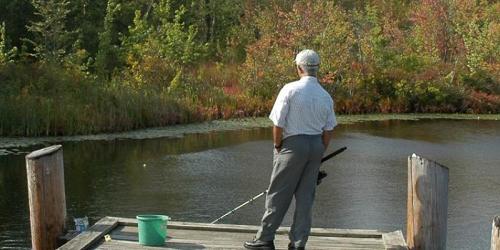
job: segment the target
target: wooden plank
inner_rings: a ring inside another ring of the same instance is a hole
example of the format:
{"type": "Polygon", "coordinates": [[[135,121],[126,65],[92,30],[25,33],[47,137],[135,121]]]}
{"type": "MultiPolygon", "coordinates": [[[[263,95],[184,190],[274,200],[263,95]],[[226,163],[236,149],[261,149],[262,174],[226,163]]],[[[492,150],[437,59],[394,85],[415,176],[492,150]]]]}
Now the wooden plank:
{"type": "MultiPolygon", "coordinates": [[[[322,228],[313,228],[312,227],[310,236],[318,236],[341,237],[364,238],[382,238],[383,232],[381,231],[376,230],[356,229],[344,229],[322,228]]],[[[284,231],[285,231],[284,234],[288,234],[289,230],[290,232],[290,227],[283,227],[284,231]]]]}
{"type": "Polygon", "coordinates": [[[413,154],[412,156],[408,157],[408,203],[407,225],[408,225],[407,241],[409,249],[446,249],[447,224],[448,192],[449,172],[448,168],[437,163],[413,154]]]}
{"type": "MultiPolygon", "coordinates": [[[[174,229],[168,228],[167,233],[169,237],[167,241],[175,240],[196,241],[200,242],[203,241],[210,241],[233,242],[230,244],[239,244],[254,237],[254,233],[217,232],[212,231],[196,230],[174,229]]],[[[315,244],[347,244],[370,245],[378,245],[383,246],[382,239],[370,238],[331,237],[314,236],[309,237],[309,242],[315,244]]],[[[138,239],[138,231],[137,227],[131,226],[119,226],[111,232],[111,238],[120,240],[137,241],[138,239]]],[[[285,235],[279,235],[276,237],[286,239],[285,235]]]]}
{"type": "Polygon", "coordinates": [[[382,236],[385,249],[390,250],[407,250],[408,248],[404,239],[403,235],[401,231],[396,231],[392,232],[386,233],[382,236]]]}
{"type": "MultiPolygon", "coordinates": [[[[101,250],[108,249],[106,250],[123,249],[140,249],[144,250],[159,249],[243,249],[242,242],[239,242],[239,244],[222,244],[219,242],[211,242],[205,243],[195,242],[173,241],[167,242],[164,246],[156,247],[151,247],[143,246],[135,242],[131,241],[111,240],[112,241],[104,242],[95,248],[101,250]]],[[[312,244],[308,243],[307,249],[312,250],[328,250],[332,249],[355,250],[381,250],[386,249],[382,246],[377,245],[369,246],[364,246],[344,244],[340,245],[320,245],[312,244]]],[[[276,249],[280,250],[283,249],[287,249],[288,239],[284,239],[275,241],[276,249]]]]}
{"type": "Polygon", "coordinates": [[[491,243],[491,250],[500,250],[500,216],[496,216],[493,220],[492,226],[491,243]]]}
{"type": "MultiPolygon", "coordinates": [[[[259,227],[250,225],[222,224],[197,223],[189,222],[184,222],[168,221],[168,228],[176,229],[195,230],[203,230],[223,232],[256,233],[259,227]]],[[[382,238],[383,231],[375,230],[353,229],[315,228],[311,228],[311,236],[321,236],[342,237],[365,238],[382,238]]],[[[121,225],[137,226],[137,220],[128,218],[117,218],[121,225]]],[[[277,234],[288,234],[290,227],[281,227],[277,230],[277,234]]]]}
{"type": "Polygon", "coordinates": [[[26,156],[26,164],[28,192],[30,215],[30,225],[32,244],[33,249],[42,250],[51,250],[57,248],[58,238],[65,232],[66,206],[64,180],[64,176],[63,153],[61,144],[34,151],[26,156]]]}
{"type": "Polygon", "coordinates": [[[58,249],[62,250],[85,249],[89,249],[92,245],[101,240],[107,234],[115,228],[118,224],[118,219],[110,217],[104,217],[91,227],[87,230],[83,232],[70,241],[68,242],[58,249]]]}
{"type": "MultiPolygon", "coordinates": [[[[164,248],[169,249],[183,249],[183,246],[191,246],[185,249],[198,249],[202,248],[213,249],[238,249],[242,247],[243,242],[252,238],[255,233],[230,232],[199,230],[175,229],[168,227],[168,237],[164,248]]],[[[385,249],[383,242],[381,238],[362,238],[340,237],[310,236],[308,243],[308,249],[385,249]]],[[[110,234],[112,241],[117,241],[126,244],[138,241],[137,227],[132,225],[118,225],[110,234]]],[[[285,235],[277,235],[275,241],[276,246],[285,249],[288,243],[288,237],[285,235]]],[[[96,248],[99,249],[113,249],[111,248],[106,248],[108,243],[104,243],[96,248]]],[[[123,245],[122,248],[128,248],[128,246],[123,245]]],[[[114,247],[119,248],[116,244],[114,247]]]]}

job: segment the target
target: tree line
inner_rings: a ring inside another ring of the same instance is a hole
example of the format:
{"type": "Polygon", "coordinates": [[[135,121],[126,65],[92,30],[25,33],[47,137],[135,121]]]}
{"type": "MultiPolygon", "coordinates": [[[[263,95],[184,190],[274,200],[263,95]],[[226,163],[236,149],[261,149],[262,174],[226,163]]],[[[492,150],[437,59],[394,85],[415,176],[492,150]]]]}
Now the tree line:
{"type": "Polygon", "coordinates": [[[325,0],[145,0],[134,1],[116,0],[101,1],[79,0],[0,0],[0,135],[22,135],[26,136],[83,134],[118,131],[214,119],[266,115],[272,106],[276,94],[285,83],[297,78],[292,58],[299,51],[308,47],[318,51],[322,61],[319,80],[335,99],[335,112],[344,114],[365,113],[450,112],[475,113],[498,113],[500,109],[499,59],[500,49],[500,2],[484,0],[371,0],[367,1],[325,0]]]}

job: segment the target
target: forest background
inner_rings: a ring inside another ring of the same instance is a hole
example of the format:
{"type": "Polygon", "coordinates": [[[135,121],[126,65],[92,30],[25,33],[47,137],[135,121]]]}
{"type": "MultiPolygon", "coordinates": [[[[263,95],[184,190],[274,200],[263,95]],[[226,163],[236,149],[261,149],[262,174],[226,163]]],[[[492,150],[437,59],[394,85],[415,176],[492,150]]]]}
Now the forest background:
{"type": "Polygon", "coordinates": [[[293,58],[298,51],[308,48],[318,51],[322,61],[319,80],[335,99],[335,111],[340,114],[433,112],[500,113],[500,17],[500,2],[492,0],[369,0],[365,1],[329,0],[117,0],[100,1],[82,0],[0,0],[0,136],[28,136],[84,134],[119,131],[215,119],[267,115],[280,88],[286,83],[297,79],[293,58]]]}

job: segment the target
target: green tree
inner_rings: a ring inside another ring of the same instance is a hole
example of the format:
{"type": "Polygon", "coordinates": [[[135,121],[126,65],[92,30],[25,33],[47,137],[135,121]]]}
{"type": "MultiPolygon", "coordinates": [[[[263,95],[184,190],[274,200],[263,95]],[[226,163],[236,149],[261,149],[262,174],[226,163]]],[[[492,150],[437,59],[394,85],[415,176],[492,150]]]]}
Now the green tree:
{"type": "Polygon", "coordinates": [[[5,23],[0,23],[0,66],[8,62],[13,60],[15,55],[16,55],[17,49],[16,47],[11,48],[13,49],[8,50],[7,47],[7,41],[6,36],[5,23]]]}
{"type": "Polygon", "coordinates": [[[107,1],[76,0],[71,0],[69,7],[71,11],[68,15],[67,26],[69,30],[75,30],[78,41],[78,46],[88,52],[90,56],[95,58],[99,44],[99,34],[103,29],[103,21],[106,14],[107,1]]]}
{"type": "Polygon", "coordinates": [[[71,39],[71,32],[67,31],[65,23],[67,16],[70,11],[68,7],[70,1],[66,0],[33,0],[32,3],[35,9],[35,14],[37,17],[37,21],[33,21],[26,27],[34,36],[33,40],[29,39],[24,39],[34,46],[34,52],[33,56],[43,61],[48,61],[60,63],[68,48],[70,48],[72,44],[71,39]]]}
{"type": "Polygon", "coordinates": [[[171,1],[163,0],[153,5],[149,20],[137,10],[134,20],[134,24],[129,27],[129,34],[122,39],[122,44],[126,51],[127,63],[131,67],[133,78],[142,85],[151,85],[161,89],[164,88],[175,89],[179,87],[183,72],[189,66],[194,67],[205,54],[207,45],[199,43],[196,39],[197,35],[197,28],[193,25],[186,25],[183,20],[186,10],[182,5],[177,9],[173,9],[171,1]]]}
{"type": "Polygon", "coordinates": [[[30,2],[30,0],[0,0],[0,23],[4,22],[7,28],[6,35],[9,39],[9,44],[13,47],[21,48],[22,44],[22,38],[32,38],[31,34],[26,27],[29,23],[35,17],[33,5],[30,2]]]}
{"type": "Polygon", "coordinates": [[[119,49],[115,41],[117,39],[117,35],[114,26],[114,21],[122,6],[114,0],[109,0],[106,11],[106,15],[104,19],[104,27],[103,31],[99,33],[99,44],[98,51],[96,57],[95,64],[95,68],[98,75],[104,79],[108,79],[115,68],[119,66],[120,62],[119,57],[119,49]]]}
{"type": "Polygon", "coordinates": [[[189,7],[185,16],[186,24],[196,26],[198,30],[197,39],[203,43],[207,43],[208,49],[208,56],[219,59],[219,60],[224,59],[232,60],[231,58],[227,58],[227,48],[232,29],[240,26],[240,17],[244,14],[245,1],[237,0],[192,0],[192,2],[184,5],[189,7]]]}
{"type": "Polygon", "coordinates": [[[195,25],[186,25],[183,19],[187,11],[185,7],[181,6],[177,9],[172,8],[170,1],[166,0],[161,0],[155,7],[153,20],[156,21],[157,25],[155,32],[150,34],[149,39],[159,49],[159,53],[162,57],[171,62],[177,67],[181,68],[195,63],[202,57],[205,50],[204,45],[199,43],[195,40],[198,31],[195,25]]]}
{"type": "MultiPolygon", "coordinates": [[[[456,32],[459,38],[463,43],[464,48],[461,53],[465,55],[466,64],[471,76],[480,71],[484,71],[488,68],[487,64],[488,60],[497,60],[500,52],[500,37],[493,28],[495,24],[498,25],[498,15],[488,15],[489,6],[487,1],[472,1],[458,0],[453,2],[452,9],[452,21],[456,32]]],[[[491,11],[495,11],[493,7],[491,11]]]]}

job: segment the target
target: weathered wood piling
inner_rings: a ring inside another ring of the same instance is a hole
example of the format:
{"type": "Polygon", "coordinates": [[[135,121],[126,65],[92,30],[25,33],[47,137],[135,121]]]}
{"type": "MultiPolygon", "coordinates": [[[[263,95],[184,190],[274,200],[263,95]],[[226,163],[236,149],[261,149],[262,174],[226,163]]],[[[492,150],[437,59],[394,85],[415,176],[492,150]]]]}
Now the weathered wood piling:
{"type": "Polygon", "coordinates": [[[31,230],[32,248],[36,250],[45,250],[57,248],[58,237],[64,233],[66,216],[66,206],[64,180],[63,153],[61,145],[55,145],[31,153],[26,156],[26,163],[28,192],[30,212],[30,224],[31,230]]]}
{"type": "Polygon", "coordinates": [[[407,243],[409,249],[446,249],[447,223],[448,193],[449,172],[448,168],[437,163],[413,154],[414,155],[408,157],[408,189],[407,212],[407,243]]]}
{"type": "Polygon", "coordinates": [[[491,243],[491,250],[500,250],[500,216],[496,216],[493,220],[492,226],[491,243]]]}

